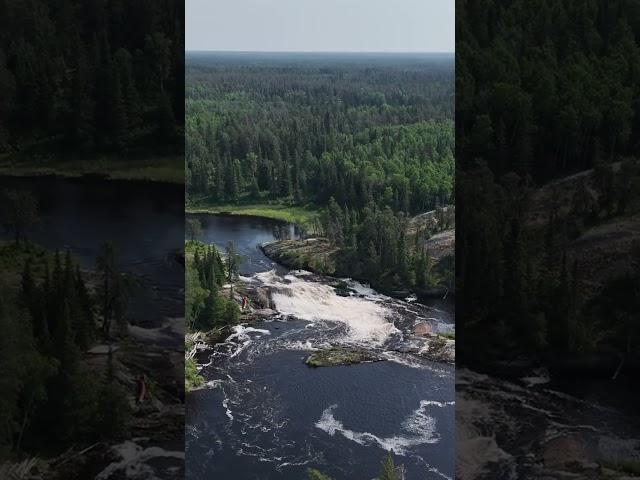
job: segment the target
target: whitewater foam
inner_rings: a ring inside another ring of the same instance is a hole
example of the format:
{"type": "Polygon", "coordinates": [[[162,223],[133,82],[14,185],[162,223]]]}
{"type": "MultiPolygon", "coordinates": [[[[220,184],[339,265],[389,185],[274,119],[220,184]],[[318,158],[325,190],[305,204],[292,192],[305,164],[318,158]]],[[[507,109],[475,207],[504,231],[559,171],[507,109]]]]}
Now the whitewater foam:
{"type": "Polygon", "coordinates": [[[440,438],[436,431],[436,420],[425,412],[429,404],[423,401],[417,410],[412,413],[402,424],[402,430],[407,434],[388,437],[381,437],[369,432],[358,432],[345,428],[344,424],[334,417],[334,411],[337,407],[336,403],[323,411],[321,418],[314,425],[331,436],[339,433],[347,439],[364,446],[371,445],[376,445],[383,449],[399,455],[407,455],[410,448],[420,445],[437,443],[440,438]]]}
{"type": "Polygon", "coordinates": [[[156,446],[152,446],[145,448],[132,441],[126,441],[121,444],[112,447],[113,452],[120,456],[120,460],[110,464],[96,476],[96,480],[107,480],[117,473],[122,472],[126,478],[143,478],[156,479],[154,468],[145,462],[157,458],[171,458],[184,461],[185,456],[184,452],[172,451],[168,451],[156,446]]]}
{"type": "MultiPolygon", "coordinates": [[[[292,316],[309,322],[322,321],[338,322],[344,324],[347,328],[345,341],[355,343],[370,343],[381,345],[394,333],[399,332],[393,324],[387,320],[391,315],[391,311],[382,305],[356,296],[349,296],[345,297],[337,295],[333,287],[318,282],[310,281],[292,273],[281,277],[273,270],[268,272],[257,273],[254,277],[264,284],[272,288],[272,299],[278,312],[285,316],[292,316]]],[[[363,294],[373,295],[371,290],[361,286],[363,294]]]]}

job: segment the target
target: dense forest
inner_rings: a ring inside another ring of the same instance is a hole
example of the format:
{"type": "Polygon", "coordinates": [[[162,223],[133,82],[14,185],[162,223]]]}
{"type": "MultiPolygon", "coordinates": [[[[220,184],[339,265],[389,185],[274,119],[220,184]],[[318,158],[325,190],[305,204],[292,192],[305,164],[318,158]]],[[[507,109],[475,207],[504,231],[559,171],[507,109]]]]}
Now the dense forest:
{"type": "Polygon", "coordinates": [[[640,130],[640,5],[624,0],[582,2],[462,0],[457,2],[456,112],[458,224],[456,257],[458,297],[458,359],[488,360],[490,354],[506,359],[520,354],[606,351],[624,354],[638,351],[640,344],[640,323],[637,299],[640,286],[640,259],[633,232],[640,210],[640,166],[638,161],[640,130]]]}
{"type": "Polygon", "coordinates": [[[609,162],[621,156],[637,154],[640,147],[640,117],[638,113],[638,96],[640,88],[640,47],[637,42],[640,31],[640,4],[628,0],[568,2],[542,0],[531,2],[516,0],[501,2],[490,0],[459,0],[457,13],[456,111],[459,165],[464,168],[481,156],[497,177],[512,171],[539,182],[592,167],[600,161],[609,162]]]}
{"type": "Polygon", "coordinates": [[[241,259],[234,251],[233,243],[228,245],[224,261],[214,245],[207,245],[193,239],[199,235],[200,227],[199,221],[195,219],[187,219],[188,236],[192,238],[185,245],[186,259],[185,288],[185,313],[187,324],[185,347],[185,386],[187,391],[200,385],[204,379],[198,374],[194,358],[194,340],[190,333],[220,331],[225,328],[240,323],[240,310],[233,296],[233,287],[225,294],[222,287],[227,283],[233,284],[236,280],[238,266],[241,259]]]}
{"type": "Polygon", "coordinates": [[[213,201],[233,203],[247,199],[276,198],[291,199],[298,203],[311,202],[326,204],[332,195],[340,204],[359,207],[372,201],[381,207],[390,206],[396,211],[421,212],[451,201],[453,185],[453,73],[451,60],[427,60],[414,64],[355,65],[316,61],[298,64],[279,63],[269,66],[215,61],[197,56],[188,58],[186,83],[188,192],[192,197],[207,196],[213,201]]]}
{"type": "Polygon", "coordinates": [[[188,243],[186,249],[189,256],[186,274],[186,314],[189,330],[200,330],[207,331],[213,328],[236,324],[239,320],[239,313],[238,304],[221,294],[223,284],[234,280],[235,268],[232,264],[235,260],[228,260],[235,256],[232,244],[228,248],[224,262],[214,245],[205,245],[199,242],[193,241],[188,243]]]}
{"type": "Polygon", "coordinates": [[[361,209],[350,209],[346,206],[341,208],[332,197],[320,217],[321,231],[339,248],[334,259],[335,269],[332,273],[368,281],[375,288],[388,293],[406,295],[409,291],[415,291],[421,298],[431,291],[441,292],[436,287],[443,286],[447,289],[453,288],[453,255],[448,255],[436,263],[432,258],[431,253],[425,243],[431,235],[452,228],[454,223],[453,215],[440,207],[435,210],[434,223],[416,226],[409,216],[402,212],[395,212],[388,206],[382,209],[371,202],[361,209]]]}
{"type": "Polygon", "coordinates": [[[341,247],[338,263],[355,274],[387,289],[404,289],[425,285],[426,254],[422,246],[429,233],[424,229],[409,232],[409,217],[454,203],[453,60],[446,56],[384,56],[369,58],[354,56],[246,56],[189,54],[186,67],[186,151],[188,203],[213,205],[279,203],[294,206],[307,206],[322,211],[314,233],[323,233],[341,247]]]}
{"type": "Polygon", "coordinates": [[[27,151],[39,154],[50,154],[55,151],[100,152],[119,154],[154,151],[182,152],[184,65],[183,24],[184,4],[173,0],[145,0],[139,1],[117,0],[1,0],[0,5],[0,89],[2,93],[0,104],[0,153],[22,152],[27,151]]]}
{"type": "MultiPolygon", "coordinates": [[[[0,459],[12,458],[25,453],[55,455],[72,445],[118,437],[124,433],[131,410],[127,397],[116,377],[118,371],[110,352],[105,368],[99,371],[89,366],[85,356],[87,350],[98,342],[110,342],[126,332],[126,313],[130,289],[129,281],[118,272],[113,249],[106,243],[96,261],[96,269],[92,277],[80,268],[69,252],[52,254],[30,242],[24,234],[24,223],[14,222],[12,214],[3,215],[6,227],[16,232],[15,241],[0,245],[1,284],[0,297],[0,370],[3,386],[0,401],[0,459]]],[[[5,206],[13,204],[12,211],[22,210],[21,218],[26,218],[26,211],[14,202],[27,202],[27,195],[8,192],[3,198],[5,206]]]]}

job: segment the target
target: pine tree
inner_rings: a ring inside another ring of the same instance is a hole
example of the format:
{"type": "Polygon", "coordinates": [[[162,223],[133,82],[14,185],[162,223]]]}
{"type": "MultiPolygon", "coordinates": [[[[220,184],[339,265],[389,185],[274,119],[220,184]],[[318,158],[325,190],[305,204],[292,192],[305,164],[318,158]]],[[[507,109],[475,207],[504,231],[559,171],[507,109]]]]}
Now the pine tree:
{"type": "Polygon", "coordinates": [[[401,480],[395,467],[393,459],[391,453],[387,453],[382,463],[381,470],[379,475],[378,480],[401,480]]]}
{"type": "Polygon", "coordinates": [[[31,266],[32,263],[31,258],[27,258],[24,264],[21,283],[23,300],[24,305],[28,307],[36,300],[35,296],[36,290],[36,286],[35,281],[33,277],[31,266]]]}
{"type": "Polygon", "coordinates": [[[76,333],[76,342],[83,350],[87,350],[95,339],[95,322],[93,308],[93,302],[82,276],[79,266],[76,266],[75,280],[75,284],[78,296],[79,310],[78,320],[75,327],[76,333]]]}
{"type": "Polygon", "coordinates": [[[119,76],[114,72],[112,79],[110,109],[110,128],[111,136],[110,141],[116,151],[120,153],[125,153],[128,143],[129,129],[125,99],[119,76]]]}
{"type": "Polygon", "coordinates": [[[332,480],[331,478],[326,475],[315,469],[309,469],[307,474],[308,476],[308,480],[332,480]]]}
{"type": "Polygon", "coordinates": [[[156,132],[157,136],[162,142],[169,143],[173,141],[177,136],[176,121],[170,100],[167,94],[163,92],[159,94],[157,103],[156,114],[156,132]]]}
{"type": "Polygon", "coordinates": [[[118,383],[115,373],[115,366],[114,353],[110,344],[107,365],[107,371],[105,375],[100,388],[99,401],[97,410],[99,414],[98,425],[101,435],[105,438],[113,438],[122,435],[125,431],[131,412],[130,404],[125,391],[118,383]]]}
{"type": "Polygon", "coordinates": [[[75,68],[71,77],[69,92],[69,118],[67,126],[67,137],[70,144],[79,146],[81,148],[89,145],[94,135],[92,114],[94,106],[91,94],[90,82],[91,74],[86,52],[80,37],[76,36],[74,43],[75,47],[75,68]]]}

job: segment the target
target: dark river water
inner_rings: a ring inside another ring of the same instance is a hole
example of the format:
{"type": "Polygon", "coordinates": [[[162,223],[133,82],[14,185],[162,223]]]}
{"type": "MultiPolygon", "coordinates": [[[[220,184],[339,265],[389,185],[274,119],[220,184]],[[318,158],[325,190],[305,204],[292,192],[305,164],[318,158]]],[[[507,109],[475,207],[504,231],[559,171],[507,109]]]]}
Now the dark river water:
{"type": "Polygon", "coordinates": [[[28,234],[32,240],[48,249],[70,250],[85,268],[93,268],[102,243],[109,242],[113,245],[120,270],[133,274],[140,281],[141,287],[134,297],[129,313],[134,321],[145,323],[154,315],[184,316],[183,303],[184,270],[176,260],[175,253],[182,249],[184,234],[183,186],[177,185],[132,181],[108,181],[97,179],[67,179],[52,177],[0,177],[0,189],[28,190],[38,198],[41,220],[28,234]]]}
{"type": "Polygon", "coordinates": [[[226,342],[200,354],[201,372],[207,382],[207,387],[187,395],[186,456],[187,477],[191,479],[305,479],[307,468],[317,468],[335,479],[368,480],[375,476],[387,451],[393,452],[395,463],[404,465],[407,480],[452,478],[454,457],[454,371],[451,365],[430,362],[413,352],[419,351],[420,343],[410,334],[417,321],[429,321],[435,329],[446,331],[453,329],[453,315],[446,305],[428,307],[386,297],[356,282],[348,282],[358,294],[345,298],[336,295],[328,279],[303,272],[291,272],[273,263],[257,248],[261,243],[273,240],[284,225],[275,221],[255,218],[199,215],[203,227],[202,240],[223,247],[231,240],[245,259],[241,267],[242,281],[269,287],[279,315],[271,320],[240,327],[226,342]],[[304,364],[304,359],[313,349],[330,345],[353,345],[380,353],[387,361],[364,364],[313,369],[304,364]]]}

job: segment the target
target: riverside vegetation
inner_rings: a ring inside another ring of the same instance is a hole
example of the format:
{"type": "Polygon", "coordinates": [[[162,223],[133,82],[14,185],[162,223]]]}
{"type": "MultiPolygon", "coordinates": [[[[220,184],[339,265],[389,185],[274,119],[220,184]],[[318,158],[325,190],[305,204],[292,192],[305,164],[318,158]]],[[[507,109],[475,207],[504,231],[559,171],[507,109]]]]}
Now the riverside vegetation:
{"type": "MultiPolygon", "coordinates": [[[[0,477],[13,478],[13,471],[32,478],[62,479],[91,478],[118,466],[118,451],[137,442],[163,447],[183,435],[184,421],[182,402],[184,397],[182,352],[179,333],[181,327],[182,299],[156,295],[156,290],[149,284],[159,277],[185,277],[178,253],[165,251],[165,247],[145,249],[143,261],[131,267],[132,252],[121,238],[111,236],[119,221],[98,223],[90,233],[70,228],[62,215],[74,215],[74,225],[97,212],[92,208],[83,213],[68,207],[71,199],[78,200],[95,196],[92,180],[81,194],[63,188],[76,182],[56,178],[54,191],[68,194],[64,202],[49,201],[46,211],[25,186],[35,185],[30,181],[17,182],[21,190],[5,192],[0,203],[0,291],[1,303],[0,325],[5,333],[0,340],[0,377],[3,387],[0,438],[0,477]],[[108,237],[113,243],[96,244],[96,237],[108,237]],[[57,250],[57,245],[73,244],[73,249],[57,250]],[[162,272],[158,275],[149,265],[158,266],[162,272]]],[[[134,201],[105,206],[110,211],[141,211],[129,191],[122,189],[118,194],[134,201]]],[[[45,191],[37,190],[40,199],[50,198],[45,191]]],[[[180,467],[177,457],[170,467],[180,467]]],[[[142,195],[145,207],[150,196],[142,195]]],[[[51,181],[42,179],[36,185],[51,181]]],[[[174,285],[172,279],[163,285],[174,285]]],[[[166,192],[164,185],[157,191],[166,192]]]]}
{"type": "MultiPolygon", "coordinates": [[[[403,477],[403,466],[397,467],[394,463],[392,455],[388,453],[383,460],[381,465],[380,472],[376,480],[401,480],[403,477]]],[[[309,469],[308,474],[308,480],[332,480],[332,478],[315,469],[309,469]]]]}
{"type": "MultiPolygon", "coordinates": [[[[225,263],[214,245],[206,245],[201,242],[191,240],[186,243],[185,250],[186,256],[185,311],[187,323],[187,331],[185,349],[186,360],[185,367],[185,389],[190,390],[201,385],[203,380],[198,374],[196,365],[193,357],[195,353],[195,342],[198,338],[197,332],[209,332],[219,337],[225,328],[239,323],[240,319],[239,307],[233,298],[233,287],[229,291],[228,297],[222,293],[223,285],[227,282],[233,282],[237,273],[238,256],[233,252],[233,244],[228,246],[225,263]]],[[[197,228],[191,219],[191,229],[197,228]]]]}
{"type": "Polygon", "coordinates": [[[85,353],[98,342],[115,342],[126,329],[125,315],[129,289],[127,279],[118,273],[114,253],[109,245],[105,245],[96,261],[96,271],[90,272],[82,271],[69,252],[49,252],[30,242],[27,236],[28,227],[37,221],[37,202],[27,193],[8,192],[3,196],[5,228],[13,233],[15,241],[0,244],[0,264],[2,288],[0,298],[0,328],[3,333],[0,340],[0,375],[5,386],[1,400],[0,459],[13,459],[31,453],[55,456],[73,444],[86,444],[103,439],[120,438],[126,431],[132,408],[117,376],[122,373],[110,353],[103,368],[89,368],[85,353]]]}
{"type": "Polygon", "coordinates": [[[189,211],[244,212],[278,217],[277,210],[303,211],[302,234],[326,237],[334,248],[329,262],[311,268],[327,274],[347,272],[386,292],[415,290],[425,292],[441,282],[452,287],[453,258],[450,254],[437,270],[426,245],[429,235],[453,227],[453,215],[441,215],[453,201],[453,61],[451,57],[382,58],[363,64],[349,57],[312,57],[296,62],[282,56],[265,65],[257,59],[190,54],[187,59],[186,121],[187,207],[189,211]],[[437,210],[443,222],[427,226],[415,220],[420,213],[437,210]]]}

